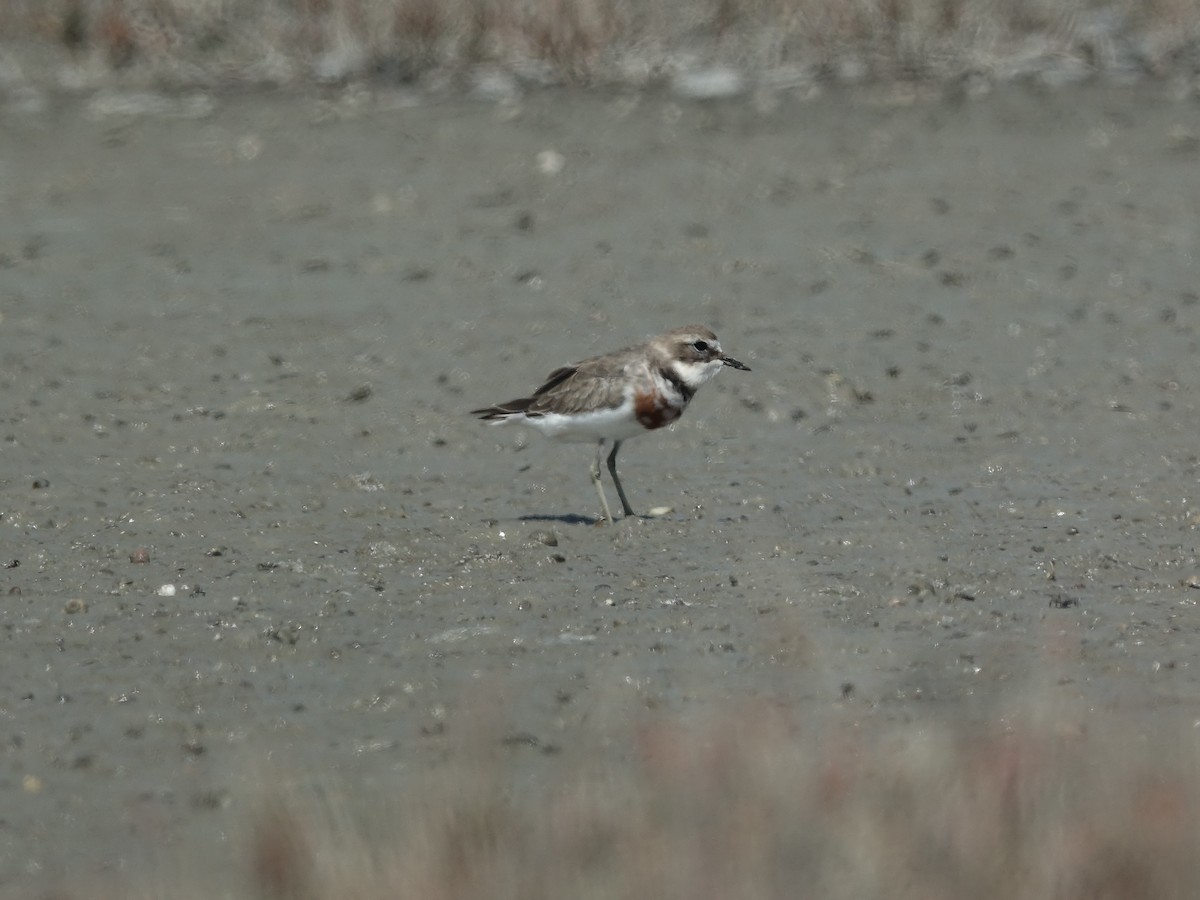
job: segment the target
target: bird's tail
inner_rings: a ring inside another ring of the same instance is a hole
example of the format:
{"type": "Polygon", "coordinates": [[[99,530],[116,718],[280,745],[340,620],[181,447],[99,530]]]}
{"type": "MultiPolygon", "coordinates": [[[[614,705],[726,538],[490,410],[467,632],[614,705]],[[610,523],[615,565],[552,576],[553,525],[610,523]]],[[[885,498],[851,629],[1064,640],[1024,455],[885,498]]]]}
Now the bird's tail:
{"type": "Polygon", "coordinates": [[[521,398],[504,403],[471,411],[471,415],[476,416],[485,421],[503,421],[511,417],[524,414],[533,401],[533,398],[521,398]]]}

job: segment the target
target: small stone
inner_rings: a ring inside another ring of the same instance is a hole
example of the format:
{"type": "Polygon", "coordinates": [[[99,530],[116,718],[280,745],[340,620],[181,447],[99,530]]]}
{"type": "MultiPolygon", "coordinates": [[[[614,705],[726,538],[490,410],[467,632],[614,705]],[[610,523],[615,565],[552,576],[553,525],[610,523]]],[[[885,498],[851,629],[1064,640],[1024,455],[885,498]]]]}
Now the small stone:
{"type": "Polygon", "coordinates": [[[545,175],[550,176],[558,175],[563,169],[565,165],[565,157],[560,153],[554,150],[545,150],[538,153],[536,159],[537,166],[540,172],[545,175]]]}
{"type": "Polygon", "coordinates": [[[163,597],[171,597],[175,596],[177,589],[174,584],[167,583],[160,586],[157,591],[157,595],[163,597]]]}
{"type": "Polygon", "coordinates": [[[672,88],[677,95],[693,100],[709,100],[731,98],[743,93],[746,87],[744,78],[735,70],[720,65],[681,73],[673,79],[672,88]]]}
{"type": "Polygon", "coordinates": [[[86,612],[87,608],[87,602],[78,598],[72,598],[65,603],[64,612],[70,615],[86,612]]]}
{"type": "Polygon", "coordinates": [[[648,517],[657,518],[669,515],[674,512],[674,508],[670,506],[658,506],[650,509],[646,512],[648,517]]]}
{"type": "Polygon", "coordinates": [[[149,548],[143,547],[139,547],[129,554],[130,563],[137,564],[145,564],[149,563],[151,556],[149,548]]]}

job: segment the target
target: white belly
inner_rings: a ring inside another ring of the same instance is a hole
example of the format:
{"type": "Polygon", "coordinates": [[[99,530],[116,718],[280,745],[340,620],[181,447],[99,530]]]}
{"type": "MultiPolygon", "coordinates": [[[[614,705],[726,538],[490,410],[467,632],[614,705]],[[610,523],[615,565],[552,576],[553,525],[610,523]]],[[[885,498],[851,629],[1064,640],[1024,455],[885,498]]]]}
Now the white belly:
{"type": "Polygon", "coordinates": [[[549,437],[565,441],[597,441],[603,438],[614,441],[625,440],[647,431],[634,417],[632,398],[615,408],[573,415],[549,413],[533,418],[523,418],[518,421],[541,432],[549,437]]]}

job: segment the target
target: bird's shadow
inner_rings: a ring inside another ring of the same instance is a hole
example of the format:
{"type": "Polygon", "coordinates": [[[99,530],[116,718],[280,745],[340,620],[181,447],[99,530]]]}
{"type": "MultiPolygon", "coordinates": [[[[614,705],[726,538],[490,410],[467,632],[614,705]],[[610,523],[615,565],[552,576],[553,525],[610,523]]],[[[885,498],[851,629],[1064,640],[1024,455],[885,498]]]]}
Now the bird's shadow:
{"type": "Polygon", "coordinates": [[[574,514],[527,514],[519,517],[519,521],[526,522],[553,522],[565,525],[595,525],[604,520],[599,517],[591,517],[574,514]]]}
{"type": "MultiPolygon", "coordinates": [[[[518,517],[520,522],[552,522],[567,525],[585,525],[596,526],[607,521],[602,517],[591,517],[574,514],[528,514],[518,517]]],[[[642,519],[642,516],[626,516],[616,520],[618,524],[631,518],[636,519],[642,519]]]]}

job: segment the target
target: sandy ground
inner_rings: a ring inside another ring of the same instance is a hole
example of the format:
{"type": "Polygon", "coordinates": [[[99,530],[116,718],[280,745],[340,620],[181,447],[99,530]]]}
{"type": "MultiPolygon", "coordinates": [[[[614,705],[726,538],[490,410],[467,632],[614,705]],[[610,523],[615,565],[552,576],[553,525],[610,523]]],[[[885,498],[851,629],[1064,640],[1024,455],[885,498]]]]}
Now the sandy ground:
{"type": "MultiPolygon", "coordinates": [[[[1199,719],[1196,411],[1200,186],[1195,108],[1150,89],[1042,93],[1013,86],[980,99],[864,90],[775,105],[683,103],[668,96],[547,93],[514,104],[426,103],[406,93],[222,97],[204,117],[93,115],[71,103],[4,117],[0,138],[0,384],[3,388],[0,685],[0,888],[11,894],[100,872],[123,877],[228,859],[264,788],[305,780],[364,795],[392,795],[443,767],[474,734],[493,743],[515,790],[530,789],[563,763],[622,758],[628,723],[663,710],[684,717],[765,701],[813,722],[993,720],[1031,701],[1087,721],[1118,712],[1138,729],[1199,719]],[[680,425],[626,445],[621,475],[638,511],[669,505],[673,513],[595,528],[588,448],[478,424],[465,411],[524,393],[557,365],[693,321],[708,324],[753,373],[728,371],[702,391],[680,425]]],[[[213,883],[239,877],[224,861],[213,883]]]]}

